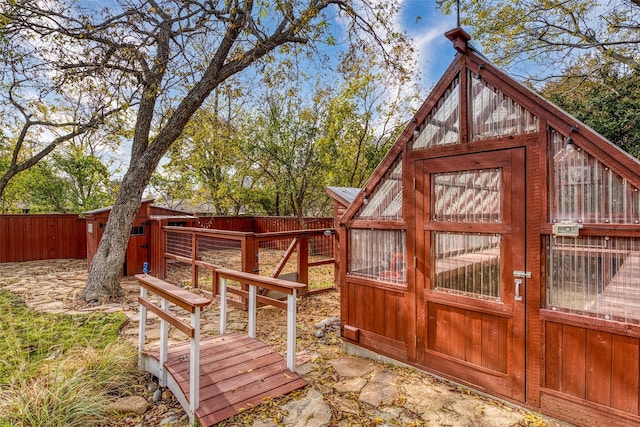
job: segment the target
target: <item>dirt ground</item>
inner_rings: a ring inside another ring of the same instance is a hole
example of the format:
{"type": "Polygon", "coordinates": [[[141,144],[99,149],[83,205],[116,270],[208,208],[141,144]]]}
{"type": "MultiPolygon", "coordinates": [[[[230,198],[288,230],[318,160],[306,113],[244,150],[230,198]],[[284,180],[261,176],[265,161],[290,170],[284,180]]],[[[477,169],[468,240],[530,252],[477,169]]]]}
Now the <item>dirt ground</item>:
{"type": "MultiPolygon", "coordinates": [[[[263,420],[281,420],[283,416],[282,405],[288,401],[299,398],[312,388],[322,393],[324,402],[330,407],[332,415],[331,426],[367,426],[390,425],[423,426],[541,426],[557,427],[569,425],[522,409],[416,370],[374,362],[379,368],[397,375],[399,397],[383,408],[375,407],[358,399],[357,393],[336,390],[335,385],[341,381],[330,362],[347,356],[342,352],[339,332],[329,332],[322,337],[316,337],[316,324],[327,318],[339,317],[339,294],[336,290],[298,298],[297,341],[298,363],[309,362],[313,367],[303,375],[309,385],[306,389],[244,412],[224,425],[265,425],[263,420]],[[382,415],[395,414],[390,421],[382,415]]],[[[139,290],[134,280],[126,278],[121,282],[127,296],[123,301],[91,307],[84,306],[77,298],[84,286],[87,274],[86,260],[52,260],[20,263],[0,263],[0,287],[23,297],[27,305],[33,309],[57,313],[80,313],[92,311],[124,311],[131,320],[121,329],[122,336],[137,346],[138,306],[136,300],[139,290]]],[[[275,308],[263,307],[258,310],[257,338],[284,353],[286,345],[286,312],[275,308]]],[[[155,426],[169,413],[175,414],[175,420],[185,419],[174,399],[156,405],[151,416],[125,417],[114,421],[114,425],[155,426]]],[[[216,334],[219,329],[218,305],[214,303],[202,312],[202,336],[216,334]]],[[[246,312],[231,309],[228,320],[227,331],[246,331],[246,312]]],[[[148,323],[147,346],[152,347],[157,344],[159,336],[156,319],[148,323]]],[[[170,339],[177,341],[184,340],[177,331],[170,331],[170,339]]]]}

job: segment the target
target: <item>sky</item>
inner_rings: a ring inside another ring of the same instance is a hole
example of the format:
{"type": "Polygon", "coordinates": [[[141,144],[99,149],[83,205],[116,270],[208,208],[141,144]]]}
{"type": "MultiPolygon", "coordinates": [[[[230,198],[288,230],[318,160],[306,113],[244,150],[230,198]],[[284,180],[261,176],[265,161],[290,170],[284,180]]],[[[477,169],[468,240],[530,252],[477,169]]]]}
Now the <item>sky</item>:
{"type": "MultiPolygon", "coordinates": [[[[417,56],[416,61],[421,73],[420,83],[423,88],[422,95],[427,96],[453,60],[455,53],[451,41],[445,37],[444,33],[456,27],[456,15],[445,15],[437,9],[436,0],[399,0],[400,13],[395,25],[409,34],[413,40],[417,56]]],[[[119,167],[126,169],[129,157],[129,146],[121,148],[119,155],[120,160],[119,167]]],[[[247,70],[245,74],[251,71],[247,70]]]]}
{"type": "Polygon", "coordinates": [[[443,35],[447,31],[456,27],[456,15],[445,15],[438,10],[435,0],[400,0],[400,20],[398,25],[405,30],[413,38],[418,56],[417,60],[422,74],[422,85],[425,89],[425,93],[429,92],[442,75],[455,56],[455,52],[451,42],[443,35]]]}

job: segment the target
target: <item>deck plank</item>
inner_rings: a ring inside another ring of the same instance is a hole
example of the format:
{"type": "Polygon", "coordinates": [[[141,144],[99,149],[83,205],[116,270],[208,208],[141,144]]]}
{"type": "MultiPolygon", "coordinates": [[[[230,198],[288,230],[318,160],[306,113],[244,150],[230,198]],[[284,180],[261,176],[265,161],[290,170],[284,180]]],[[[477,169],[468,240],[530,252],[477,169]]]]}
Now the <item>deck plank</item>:
{"type": "MultiPolygon", "coordinates": [[[[242,334],[228,334],[202,340],[200,348],[200,407],[195,413],[202,426],[210,426],[226,419],[245,409],[258,405],[267,399],[281,396],[307,385],[300,375],[289,370],[283,357],[265,344],[242,334]]],[[[167,371],[178,384],[185,397],[189,400],[189,343],[170,346],[166,365],[167,371]]],[[[146,351],[145,356],[159,359],[159,351],[146,351]]]]}

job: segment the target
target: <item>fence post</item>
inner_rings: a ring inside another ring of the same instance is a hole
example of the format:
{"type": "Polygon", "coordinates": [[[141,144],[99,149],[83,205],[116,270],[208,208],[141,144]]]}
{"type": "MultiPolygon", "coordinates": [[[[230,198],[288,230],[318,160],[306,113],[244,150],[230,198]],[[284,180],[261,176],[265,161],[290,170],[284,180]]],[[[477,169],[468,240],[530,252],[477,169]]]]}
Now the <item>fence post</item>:
{"type": "Polygon", "coordinates": [[[191,275],[191,284],[194,289],[198,287],[198,267],[196,264],[198,257],[198,250],[197,239],[198,241],[197,234],[194,232],[191,233],[192,243],[192,255],[191,259],[192,265],[191,263],[192,268],[191,275]]]}
{"type": "Polygon", "coordinates": [[[296,309],[296,291],[294,288],[291,294],[287,294],[287,367],[293,372],[295,372],[296,364],[296,309]]]}
{"type": "Polygon", "coordinates": [[[151,220],[151,240],[150,244],[151,250],[151,261],[150,268],[153,275],[161,279],[166,279],[166,260],[165,255],[166,249],[167,233],[164,227],[168,224],[167,220],[161,219],[163,220],[151,220]]]}
{"type": "Polygon", "coordinates": [[[302,235],[298,237],[298,247],[297,280],[299,283],[308,284],[308,269],[309,271],[308,262],[308,236],[302,235]]]}
{"type": "MultiPolygon", "coordinates": [[[[145,347],[146,322],[147,318],[147,311],[146,307],[139,303],[139,326],[138,359],[139,369],[144,370],[142,353],[145,347]]],[[[140,297],[147,299],[147,289],[141,286],[140,287],[140,297]]]]}
{"type": "Polygon", "coordinates": [[[227,278],[220,278],[219,283],[220,281],[220,335],[224,335],[226,333],[227,315],[227,305],[228,307],[227,298],[227,278]]]}

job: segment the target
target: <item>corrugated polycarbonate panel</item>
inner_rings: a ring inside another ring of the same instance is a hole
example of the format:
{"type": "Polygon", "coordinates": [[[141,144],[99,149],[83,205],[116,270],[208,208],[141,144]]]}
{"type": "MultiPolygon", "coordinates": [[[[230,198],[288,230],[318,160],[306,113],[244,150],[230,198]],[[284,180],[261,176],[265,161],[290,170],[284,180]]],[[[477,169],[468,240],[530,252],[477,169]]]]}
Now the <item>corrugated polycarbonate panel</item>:
{"type": "Polygon", "coordinates": [[[638,189],[597,159],[574,144],[567,146],[565,138],[552,128],[549,132],[549,201],[550,217],[553,222],[562,221],[571,221],[581,223],[607,223],[636,224],[640,223],[640,193],[638,189]]]}
{"type": "Polygon", "coordinates": [[[491,138],[537,132],[538,128],[538,118],[499,90],[490,85],[473,72],[468,71],[469,99],[469,109],[468,113],[471,136],[472,141],[482,140],[491,138]]]}
{"type": "Polygon", "coordinates": [[[405,284],[406,278],[406,267],[405,263],[406,251],[406,232],[402,230],[376,230],[350,229],[349,234],[349,256],[348,275],[374,279],[379,281],[390,282],[396,284],[405,284]]]}
{"type": "Polygon", "coordinates": [[[496,234],[433,232],[432,266],[432,289],[443,292],[453,293],[500,302],[500,254],[501,236],[496,234]]]}
{"type": "Polygon", "coordinates": [[[389,220],[398,220],[402,219],[402,164],[400,156],[389,169],[382,180],[366,200],[354,218],[358,219],[389,220]]]}
{"type": "Polygon", "coordinates": [[[548,268],[549,274],[547,286],[546,307],[553,310],[570,312],[578,314],[631,323],[640,323],[640,239],[623,237],[548,237],[548,268]]]}
{"type": "Polygon", "coordinates": [[[460,130],[459,121],[460,115],[459,100],[460,96],[459,79],[456,78],[422,124],[419,124],[417,131],[420,134],[413,140],[412,149],[433,147],[442,145],[457,144],[460,140],[460,130]]]}
{"type": "Polygon", "coordinates": [[[443,221],[469,223],[501,223],[503,219],[502,204],[502,168],[492,169],[475,170],[441,173],[432,175],[435,198],[433,196],[432,221],[443,221]]]}

